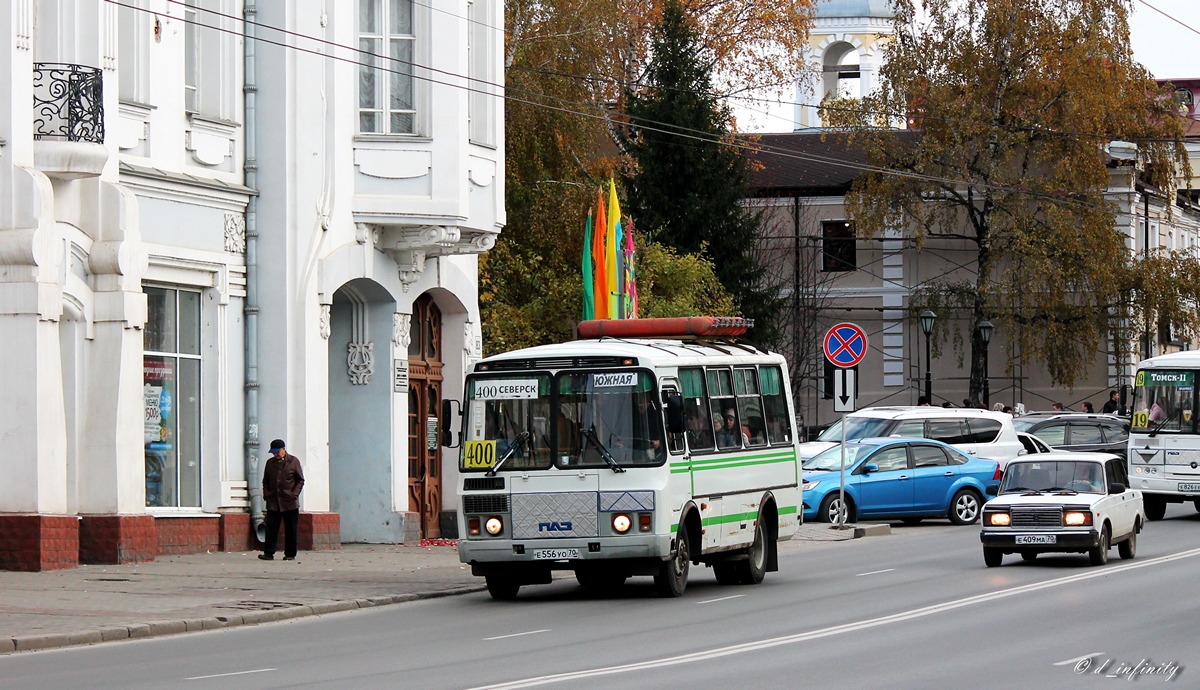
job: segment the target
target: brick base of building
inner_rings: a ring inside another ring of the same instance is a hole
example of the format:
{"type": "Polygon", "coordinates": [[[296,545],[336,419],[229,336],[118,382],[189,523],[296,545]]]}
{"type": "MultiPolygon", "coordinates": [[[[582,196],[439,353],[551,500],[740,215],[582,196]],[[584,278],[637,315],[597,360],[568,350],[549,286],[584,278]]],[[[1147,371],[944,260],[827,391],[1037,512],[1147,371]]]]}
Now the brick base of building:
{"type": "Polygon", "coordinates": [[[74,568],[78,566],[80,553],[79,542],[79,518],[72,515],[6,514],[0,516],[0,570],[37,571],[74,568]]]}
{"type": "Polygon", "coordinates": [[[158,536],[158,555],[181,555],[220,550],[221,540],[221,516],[215,515],[170,517],[156,516],[155,520],[158,536]]]}
{"type": "Polygon", "coordinates": [[[83,515],[79,521],[79,564],[121,564],[153,561],[159,550],[158,536],[155,517],[147,515],[83,515]]]}
{"type": "MultiPolygon", "coordinates": [[[[218,551],[248,551],[262,548],[252,531],[250,516],[244,512],[188,516],[114,515],[63,516],[28,514],[0,514],[0,570],[19,571],[36,571],[74,568],[81,564],[115,564],[149,562],[162,555],[180,555],[218,551]]],[[[340,548],[340,517],[336,512],[300,513],[298,529],[298,546],[300,550],[332,550],[340,548]]],[[[285,543],[281,528],[279,544],[285,543]]]]}
{"type": "Polygon", "coordinates": [[[249,513],[223,513],[220,517],[220,551],[251,551],[258,549],[257,540],[251,531],[251,522],[249,513]]]}

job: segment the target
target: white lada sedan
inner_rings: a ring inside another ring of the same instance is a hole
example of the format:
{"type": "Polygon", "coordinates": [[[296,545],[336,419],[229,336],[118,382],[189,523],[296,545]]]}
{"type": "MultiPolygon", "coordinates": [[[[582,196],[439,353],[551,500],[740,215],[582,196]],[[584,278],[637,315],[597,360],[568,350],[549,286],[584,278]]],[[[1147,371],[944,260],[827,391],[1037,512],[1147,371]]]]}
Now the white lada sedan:
{"type": "Polygon", "coordinates": [[[1041,552],[1087,553],[1093,565],[1105,565],[1111,545],[1117,545],[1121,558],[1130,560],[1135,556],[1137,536],[1146,522],[1141,493],[1129,487],[1124,463],[1118,456],[1087,452],[1052,452],[1019,458],[1007,464],[999,487],[989,487],[989,492],[997,496],[984,505],[981,538],[985,564],[989,567],[999,566],[1005,554],[1018,553],[1024,560],[1033,560],[1041,552]]]}

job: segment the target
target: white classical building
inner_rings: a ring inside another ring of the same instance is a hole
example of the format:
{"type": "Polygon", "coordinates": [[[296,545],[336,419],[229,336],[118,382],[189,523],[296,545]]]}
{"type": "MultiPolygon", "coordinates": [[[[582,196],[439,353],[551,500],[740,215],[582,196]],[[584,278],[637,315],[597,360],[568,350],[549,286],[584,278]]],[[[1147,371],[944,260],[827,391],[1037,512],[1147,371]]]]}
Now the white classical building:
{"type": "Polygon", "coordinates": [[[0,56],[10,80],[0,99],[0,478],[0,568],[33,570],[151,559],[159,554],[250,547],[261,510],[258,475],[271,438],[284,438],[308,478],[301,500],[301,548],[325,548],[344,541],[393,542],[439,536],[454,508],[452,491],[442,498],[442,477],[456,466],[436,444],[439,400],[460,394],[464,369],[481,352],[476,257],[491,248],[504,224],[502,0],[121,0],[10,0],[0,12],[0,56]]]}

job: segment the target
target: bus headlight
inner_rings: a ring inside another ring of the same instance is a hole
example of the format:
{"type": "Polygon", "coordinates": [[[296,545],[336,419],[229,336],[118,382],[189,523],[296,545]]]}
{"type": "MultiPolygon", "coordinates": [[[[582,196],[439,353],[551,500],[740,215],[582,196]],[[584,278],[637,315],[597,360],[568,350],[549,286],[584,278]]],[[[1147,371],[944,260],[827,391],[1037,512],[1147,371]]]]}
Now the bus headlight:
{"type": "Polygon", "coordinates": [[[1009,513],[1005,512],[990,512],[985,514],[985,518],[986,524],[993,526],[1009,526],[1011,523],[1011,517],[1009,513]]]}
{"type": "Polygon", "coordinates": [[[1065,525],[1070,526],[1086,526],[1092,524],[1092,514],[1087,511],[1069,511],[1064,513],[1063,520],[1065,525]]]}
{"type": "Polygon", "coordinates": [[[488,534],[494,536],[500,534],[503,530],[503,521],[498,517],[489,517],[485,523],[485,528],[488,534]]]}
{"type": "Polygon", "coordinates": [[[613,516],[612,521],[612,526],[614,531],[619,534],[623,534],[628,532],[632,526],[632,521],[628,514],[619,513],[613,516]]]}

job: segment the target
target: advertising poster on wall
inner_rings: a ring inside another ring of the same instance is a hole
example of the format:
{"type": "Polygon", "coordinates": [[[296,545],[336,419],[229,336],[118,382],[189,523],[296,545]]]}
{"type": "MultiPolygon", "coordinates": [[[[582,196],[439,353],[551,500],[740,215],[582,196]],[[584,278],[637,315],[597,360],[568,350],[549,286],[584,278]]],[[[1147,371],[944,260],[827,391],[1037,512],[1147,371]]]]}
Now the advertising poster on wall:
{"type": "Polygon", "coordinates": [[[174,361],[159,357],[144,357],[143,373],[145,466],[146,478],[146,506],[164,506],[164,476],[172,458],[174,449],[174,425],[172,416],[174,409],[174,393],[176,386],[174,361]]]}

